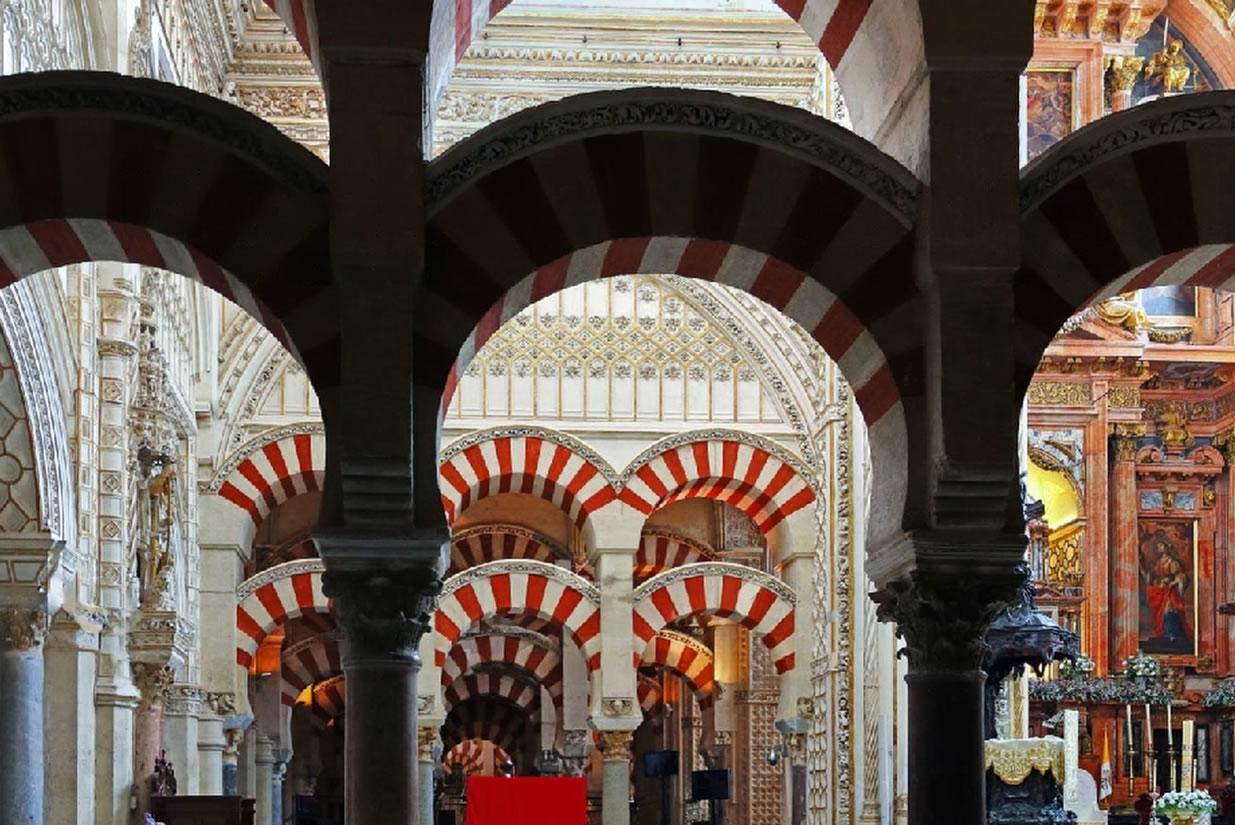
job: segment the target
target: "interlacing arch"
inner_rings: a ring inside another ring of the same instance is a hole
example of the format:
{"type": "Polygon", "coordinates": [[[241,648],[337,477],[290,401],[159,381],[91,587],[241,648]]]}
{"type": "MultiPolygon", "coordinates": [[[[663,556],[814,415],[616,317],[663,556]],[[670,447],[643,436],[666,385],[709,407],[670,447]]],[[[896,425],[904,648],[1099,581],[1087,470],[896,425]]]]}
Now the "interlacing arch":
{"type": "Polygon", "coordinates": [[[264,570],[246,580],[236,588],[236,622],[237,634],[236,663],[248,669],[261,642],[278,626],[292,619],[311,614],[323,614],[325,619],[332,615],[332,601],[322,592],[322,577],[325,567],[320,558],[283,563],[264,570]]]}
{"type": "Polygon", "coordinates": [[[415,305],[415,382],[429,393],[445,387],[441,412],[449,406],[457,377],[496,329],[535,301],[566,288],[605,276],[678,273],[743,289],[798,323],[839,365],[869,428],[874,476],[879,479],[871,509],[870,538],[876,544],[900,533],[908,479],[908,429],[904,399],[923,396],[921,295],[913,276],[914,229],[919,185],[912,174],[850,132],[800,111],[757,100],[679,89],[638,89],[582,95],[525,110],[462,141],[430,163],[427,185],[426,274],[415,305]]]}
{"type": "Polygon", "coordinates": [[[635,558],[634,579],[638,582],[665,570],[696,562],[716,560],[715,550],[702,541],[661,528],[644,528],[635,558]]]}
{"type": "Polygon", "coordinates": [[[615,475],[606,462],[580,441],[553,431],[536,428],[497,428],[470,434],[446,447],[441,453],[440,477],[443,505],[451,523],[469,506],[483,497],[505,493],[523,493],[543,498],[567,512],[574,523],[582,528],[592,512],[616,498],[612,483],[615,475]]]}
{"type": "Polygon", "coordinates": [[[303,427],[272,431],[248,442],[227,459],[206,487],[206,492],[214,492],[246,512],[255,526],[260,524],[274,509],[292,497],[309,492],[320,491],[323,487],[326,462],[325,434],[318,427],[305,432],[303,427]]]}
{"type": "Polygon", "coordinates": [[[701,497],[723,501],[746,513],[761,531],[767,534],[789,515],[814,502],[815,495],[808,482],[809,471],[789,453],[768,440],[725,430],[699,433],[685,433],[654,445],[638,457],[623,474],[625,482],[619,499],[646,515],[677,500],[701,497]]]}
{"type": "Polygon", "coordinates": [[[282,704],[293,706],[305,688],[312,684],[332,677],[342,673],[341,654],[341,639],[338,631],[331,631],[306,638],[291,644],[284,644],[282,652],[282,677],[283,683],[282,704]]]}
{"type": "Polygon", "coordinates": [[[436,667],[444,668],[449,651],[461,635],[482,619],[498,616],[532,614],[562,628],[581,650],[590,670],[598,669],[600,657],[600,596],[597,588],[576,574],[545,562],[518,560],[505,560],[484,564],[452,577],[445,582],[433,619],[436,667]]]}
{"type": "Polygon", "coordinates": [[[559,559],[571,559],[569,551],[550,537],[517,525],[504,525],[486,524],[456,532],[452,535],[451,562],[447,575],[451,576],[480,564],[503,559],[527,559],[552,563],[559,559]]]}
{"type": "Polygon", "coordinates": [[[714,658],[711,650],[702,642],[684,633],[667,629],[658,632],[648,643],[642,653],[636,653],[636,665],[665,667],[685,678],[690,684],[702,709],[710,706],[714,699],[714,658]]]}
{"type": "Polygon", "coordinates": [[[557,707],[561,708],[564,692],[562,660],[552,641],[538,633],[521,630],[512,630],[504,633],[490,632],[463,636],[451,648],[442,670],[441,682],[444,689],[454,681],[471,673],[479,667],[502,663],[527,674],[545,687],[557,707]]]}
{"type": "Polygon", "coordinates": [[[1225,91],[1163,98],[1095,121],[1046,150],[1023,170],[1020,194],[1023,264],[1014,281],[1017,322],[1016,358],[1020,385],[1026,387],[1046,347],[1065,321],[1081,307],[1118,293],[1159,285],[1176,284],[1232,289],[1235,282],[1235,92],[1225,91]]]}
{"type": "Polygon", "coordinates": [[[764,645],[769,648],[777,673],[783,674],[795,666],[793,643],[796,596],[789,587],[773,576],[743,565],[718,562],[708,562],[689,565],[657,575],[635,589],[633,596],[635,635],[645,646],[668,624],[691,615],[704,614],[733,619],[762,638],[764,645]]]}
{"type": "Polygon", "coordinates": [[[329,267],[327,166],[266,121],[222,101],[170,84],[100,72],[61,71],[0,77],[0,265],[0,286],[50,268],[89,261],[129,262],[168,270],[200,282],[247,310],[303,362],[317,391],[338,386],[339,305],[329,267]]]}

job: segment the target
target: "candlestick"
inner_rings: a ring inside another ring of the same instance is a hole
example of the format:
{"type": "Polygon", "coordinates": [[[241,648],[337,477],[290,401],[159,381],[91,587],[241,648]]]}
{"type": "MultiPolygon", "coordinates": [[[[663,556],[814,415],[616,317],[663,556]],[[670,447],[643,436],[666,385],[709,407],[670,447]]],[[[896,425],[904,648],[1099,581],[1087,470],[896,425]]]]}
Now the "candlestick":
{"type": "Polygon", "coordinates": [[[1145,715],[1146,719],[1145,726],[1143,747],[1146,754],[1154,752],[1152,737],[1152,726],[1150,705],[1147,701],[1145,705],[1145,715]]]}
{"type": "Polygon", "coordinates": [[[1169,18],[1164,18],[1164,33],[1163,44],[1164,50],[1168,46],[1169,24],[1169,18]]]}
{"type": "Polygon", "coordinates": [[[1168,732],[1172,729],[1172,709],[1171,702],[1168,700],[1166,707],[1167,719],[1167,726],[1168,732]]]}

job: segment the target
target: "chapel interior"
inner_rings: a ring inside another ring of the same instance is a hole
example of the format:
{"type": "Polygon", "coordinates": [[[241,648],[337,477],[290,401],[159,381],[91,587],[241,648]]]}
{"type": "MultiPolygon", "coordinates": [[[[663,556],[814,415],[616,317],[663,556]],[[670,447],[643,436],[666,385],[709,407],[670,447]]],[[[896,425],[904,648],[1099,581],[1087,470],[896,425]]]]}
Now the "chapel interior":
{"type": "Polygon", "coordinates": [[[1235,824],[1235,0],[0,0],[0,825],[1118,825],[1235,824]]]}

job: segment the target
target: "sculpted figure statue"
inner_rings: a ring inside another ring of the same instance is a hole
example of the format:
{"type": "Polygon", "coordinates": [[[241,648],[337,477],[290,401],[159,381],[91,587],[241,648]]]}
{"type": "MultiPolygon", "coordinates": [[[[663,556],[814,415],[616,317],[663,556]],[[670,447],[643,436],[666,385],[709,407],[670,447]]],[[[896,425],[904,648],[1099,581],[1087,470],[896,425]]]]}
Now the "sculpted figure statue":
{"type": "Polygon", "coordinates": [[[1164,94],[1177,93],[1183,91],[1192,71],[1182,50],[1182,42],[1176,39],[1170,41],[1168,46],[1151,57],[1146,68],[1146,76],[1150,79],[1161,78],[1164,94]]]}
{"type": "Polygon", "coordinates": [[[1163,446],[1170,448],[1182,448],[1188,446],[1193,440],[1188,428],[1186,420],[1180,411],[1174,406],[1168,406],[1163,411],[1158,420],[1159,426],[1159,434],[1162,440],[1163,446]]]}
{"type": "Polygon", "coordinates": [[[1129,292],[1101,301],[1094,306],[1094,310],[1100,318],[1108,323],[1134,331],[1151,326],[1148,316],[1137,300],[1134,293],[1129,292]]]}
{"type": "Polygon", "coordinates": [[[174,609],[173,572],[175,557],[174,552],[178,539],[176,516],[175,485],[176,479],[174,463],[169,460],[162,463],[157,473],[149,482],[146,492],[146,525],[145,572],[142,600],[143,605],[157,609],[174,609]]]}

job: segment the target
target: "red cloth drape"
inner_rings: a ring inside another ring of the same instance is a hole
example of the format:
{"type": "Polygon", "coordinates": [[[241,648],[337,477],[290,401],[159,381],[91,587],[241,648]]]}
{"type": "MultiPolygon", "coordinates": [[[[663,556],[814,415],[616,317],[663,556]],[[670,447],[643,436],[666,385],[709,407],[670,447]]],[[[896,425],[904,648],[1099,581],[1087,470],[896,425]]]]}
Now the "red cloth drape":
{"type": "Polygon", "coordinates": [[[472,776],[467,779],[465,825],[587,825],[587,785],[584,777],[496,777],[472,776]]]}

